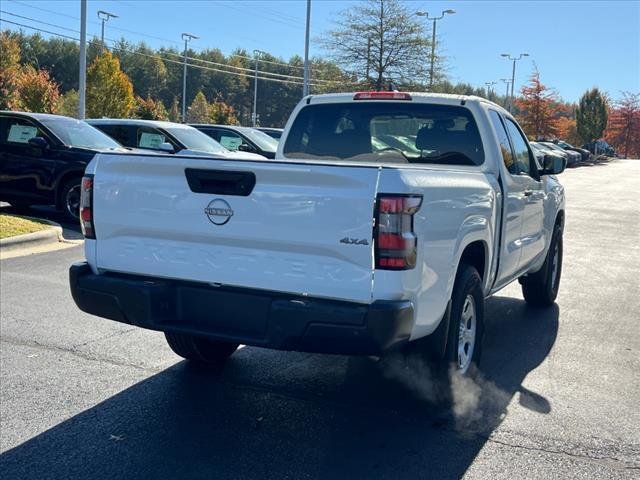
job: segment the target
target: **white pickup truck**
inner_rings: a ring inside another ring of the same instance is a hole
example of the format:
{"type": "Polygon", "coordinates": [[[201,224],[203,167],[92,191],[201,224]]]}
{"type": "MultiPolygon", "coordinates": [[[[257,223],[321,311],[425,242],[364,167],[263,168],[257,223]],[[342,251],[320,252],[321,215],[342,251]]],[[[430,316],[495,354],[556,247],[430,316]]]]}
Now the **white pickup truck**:
{"type": "Polygon", "coordinates": [[[195,362],[221,363],[241,344],[278,349],[343,354],[381,355],[389,351],[420,348],[443,365],[454,364],[463,375],[480,360],[484,298],[519,279],[526,302],[538,306],[552,305],[557,295],[561,272],[565,195],[555,176],[565,169],[565,160],[556,156],[545,157],[540,167],[520,127],[509,113],[498,105],[476,97],[390,92],[306,96],[294,110],[286,126],[274,160],[218,159],[188,156],[100,153],[88,166],[82,184],[81,224],[84,232],[86,261],[70,267],[70,285],[74,301],[83,312],[165,333],[169,346],[179,355],[195,362]]]}

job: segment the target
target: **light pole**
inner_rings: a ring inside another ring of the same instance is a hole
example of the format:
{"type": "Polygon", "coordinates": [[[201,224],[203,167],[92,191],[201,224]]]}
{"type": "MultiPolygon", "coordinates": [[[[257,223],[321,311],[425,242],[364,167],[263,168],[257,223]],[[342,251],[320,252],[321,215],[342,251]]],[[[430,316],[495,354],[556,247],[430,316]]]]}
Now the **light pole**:
{"type": "Polygon", "coordinates": [[[491,87],[495,84],[499,83],[496,81],[491,81],[489,82],[485,82],[485,84],[487,87],[487,95],[488,99],[490,99],[492,91],[491,87]]]}
{"type": "Polygon", "coordinates": [[[118,15],[105,11],[101,10],[97,12],[97,14],[98,18],[102,21],[101,30],[101,49],[103,52],[104,48],[104,41],[105,23],[111,18],[118,18],[118,15]]]}
{"type": "Polygon", "coordinates": [[[507,104],[506,105],[508,108],[509,104],[509,88],[511,81],[510,79],[503,79],[505,78],[499,80],[503,82],[506,84],[505,100],[507,104]]]}
{"type": "Polygon", "coordinates": [[[306,24],[305,41],[304,66],[303,96],[304,97],[309,94],[310,69],[309,60],[309,46],[310,26],[311,4],[311,0],[307,0],[306,24]]]}
{"type": "Polygon", "coordinates": [[[183,76],[182,106],[182,122],[186,124],[186,89],[187,67],[187,50],[188,42],[194,39],[198,39],[201,37],[188,33],[182,33],[181,37],[185,42],[184,53],[183,76]]]}
{"type": "Polygon", "coordinates": [[[432,91],[433,87],[434,70],[435,60],[436,30],[437,21],[442,19],[447,14],[456,14],[455,10],[449,9],[443,11],[439,17],[429,17],[428,12],[420,11],[414,13],[418,16],[424,17],[428,20],[433,20],[432,34],[430,66],[429,91],[432,91]]]}
{"type": "Polygon", "coordinates": [[[267,52],[265,52],[257,49],[253,51],[255,60],[254,81],[254,96],[252,118],[252,125],[254,128],[257,124],[257,102],[258,68],[258,63],[259,55],[267,52]]]}
{"type": "Polygon", "coordinates": [[[81,14],[80,37],[80,47],[79,70],[79,90],[78,113],[78,118],[82,121],[85,117],[86,80],[86,29],[87,9],[86,0],[81,0],[81,14]]]}
{"type": "Polygon", "coordinates": [[[512,57],[510,54],[504,53],[500,55],[513,61],[512,73],[511,84],[511,93],[510,98],[511,96],[510,106],[512,102],[514,95],[514,88],[515,76],[516,62],[524,57],[528,57],[530,55],[527,53],[522,53],[517,57],[512,57]]]}

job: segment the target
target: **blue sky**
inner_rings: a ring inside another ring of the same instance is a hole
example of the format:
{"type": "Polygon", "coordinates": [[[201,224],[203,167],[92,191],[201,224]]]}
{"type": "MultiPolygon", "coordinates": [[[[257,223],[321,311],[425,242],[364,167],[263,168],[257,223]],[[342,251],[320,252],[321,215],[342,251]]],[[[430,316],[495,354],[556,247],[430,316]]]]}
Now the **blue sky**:
{"type": "MultiPolygon", "coordinates": [[[[443,52],[449,57],[449,73],[452,81],[465,81],[481,87],[485,82],[511,76],[511,63],[500,57],[500,53],[530,53],[530,57],[518,63],[516,89],[521,86],[537,64],[543,83],[555,88],[566,101],[576,101],[586,89],[596,86],[607,91],[616,99],[622,90],[640,92],[640,1],[570,1],[405,1],[410,10],[424,10],[435,13],[451,8],[458,11],[437,24],[443,52]]],[[[107,24],[107,38],[125,37],[131,41],[144,41],[152,46],[181,46],[180,33],[187,30],[202,37],[192,43],[194,48],[219,48],[226,54],[238,46],[251,51],[258,48],[286,59],[295,54],[303,55],[306,2],[299,0],[220,1],[88,0],[88,34],[100,35],[100,25],[96,15],[97,10],[106,10],[120,15],[107,24]]],[[[79,28],[80,2],[76,0],[2,0],[0,18],[73,36],[79,28]],[[55,25],[61,28],[10,15],[7,12],[55,25]]],[[[332,0],[312,0],[312,40],[328,30],[339,12],[355,2],[332,0]]],[[[313,42],[310,50],[313,56],[324,54],[313,42]]],[[[2,28],[19,28],[2,21],[2,28]]],[[[494,88],[505,88],[503,83],[494,88]]]]}

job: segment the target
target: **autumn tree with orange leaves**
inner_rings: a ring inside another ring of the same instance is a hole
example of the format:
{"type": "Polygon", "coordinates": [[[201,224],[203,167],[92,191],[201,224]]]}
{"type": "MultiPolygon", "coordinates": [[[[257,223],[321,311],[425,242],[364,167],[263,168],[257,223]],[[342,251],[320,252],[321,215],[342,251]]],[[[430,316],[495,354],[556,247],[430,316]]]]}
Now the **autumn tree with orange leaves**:
{"type": "Polygon", "coordinates": [[[640,93],[623,92],[623,97],[610,108],[607,127],[604,134],[605,140],[609,143],[627,158],[640,158],[640,93]]]}
{"type": "Polygon", "coordinates": [[[21,109],[28,112],[53,113],[57,113],[60,101],[60,94],[58,84],[52,80],[48,71],[42,69],[38,70],[28,64],[23,69],[20,75],[20,81],[19,92],[21,109]]]}
{"type": "Polygon", "coordinates": [[[540,82],[540,74],[536,69],[531,76],[528,84],[522,87],[521,92],[521,97],[515,100],[515,104],[519,109],[518,121],[528,136],[533,139],[552,137],[557,137],[559,132],[558,123],[558,118],[560,113],[559,98],[556,92],[540,82]]]}

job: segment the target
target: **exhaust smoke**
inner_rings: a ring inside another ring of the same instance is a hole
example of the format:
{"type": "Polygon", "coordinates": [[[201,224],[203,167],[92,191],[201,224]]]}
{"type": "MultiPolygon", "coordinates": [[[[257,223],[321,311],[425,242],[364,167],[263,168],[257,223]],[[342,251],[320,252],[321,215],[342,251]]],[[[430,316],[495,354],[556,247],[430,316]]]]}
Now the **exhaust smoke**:
{"type": "Polygon", "coordinates": [[[448,407],[454,419],[456,430],[463,431],[480,432],[492,429],[504,416],[504,411],[510,400],[510,395],[491,381],[486,379],[479,371],[472,376],[462,376],[453,365],[447,372],[441,371],[435,366],[424,359],[417,356],[396,355],[383,358],[379,364],[385,378],[397,381],[426,401],[434,406],[448,407]]]}

